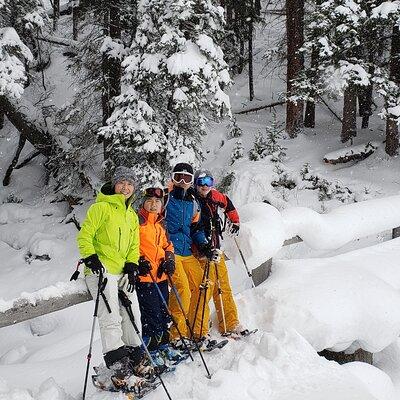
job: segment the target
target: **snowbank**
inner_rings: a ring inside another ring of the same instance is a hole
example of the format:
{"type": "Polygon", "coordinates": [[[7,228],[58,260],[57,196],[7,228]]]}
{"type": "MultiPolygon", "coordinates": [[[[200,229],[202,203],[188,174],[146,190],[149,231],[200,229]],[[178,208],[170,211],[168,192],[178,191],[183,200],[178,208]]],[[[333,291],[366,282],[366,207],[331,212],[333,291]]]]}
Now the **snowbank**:
{"type": "MultiPolygon", "coordinates": [[[[276,208],[265,203],[260,202],[248,204],[238,208],[241,220],[240,234],[237,241],[242,252],[250,269],[254,269],[276,254],[282,246],[285,239],[285,234],[283,222],[280,212],[276,208]]],[[[243,264],[239,252],[233,239],[226,235],[223,242],[224,250],[229,258],[237,265],[243,264]]]]}
{"type": "Polygon", "coordinates": [[[336,249],[355,239],[378,233],[400,226],[400,196],[391,196],[389,197],[370,200],[358,203],[349,204],[335,209],[327,214],[320,214],[308,208],[302,207],[295,207],[286,209],[282,211],[282,215],[286,232],[287,238],[299,235],[312,249],[336,249]]]}
{"type": "Polygon", "coordinates": [[[309,341],[316,350],[331,349],[336,351],[363,349],[374,353],[380,351],[395,341],[400,333],[400,271],[398,264],[400,253],[400,239],[396,239],[378,245],[329,258],[319,258],[295,260],[275,260],[271,277],[257,289],[264,292],[263,302],[259,304],[269,318],[264,325],[265,329],[288,329],[293,328],[309,341]]]}
{"type": "Polygon", "coordinates": [[[392,380],[390,378],[386,373],[373,366],[366,363],[358,362],[351,362],[353,363],[344,364],[343,367],[345,368],[357,377],[368,388],[369,392],[375,396],[377,400],[390,400],[395,398],[395,392],[392,380]]]}

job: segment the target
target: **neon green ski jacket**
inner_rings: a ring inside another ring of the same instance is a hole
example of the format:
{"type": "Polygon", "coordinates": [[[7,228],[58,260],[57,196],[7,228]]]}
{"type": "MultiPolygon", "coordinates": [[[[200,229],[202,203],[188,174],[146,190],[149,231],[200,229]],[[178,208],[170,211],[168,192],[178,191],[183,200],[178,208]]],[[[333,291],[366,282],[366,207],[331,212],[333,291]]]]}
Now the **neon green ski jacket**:
{"type": "MultiPolygon", "coordinates": [[[[120,194],[112,194],[111,184],[106,184],[102,188],[98,195],[94,204],[90,206],[77,238],[78,246],[82,259],[96,253],[106,270],[111,274],[122,274],[125,262],[129,262],[138,263],[139,255],[139,227],[138,218],[130,203],[126,204],[124,195],[120,194]]],[[[85,267],[85,274],[91,273],[89,269],[85,267]]]]}

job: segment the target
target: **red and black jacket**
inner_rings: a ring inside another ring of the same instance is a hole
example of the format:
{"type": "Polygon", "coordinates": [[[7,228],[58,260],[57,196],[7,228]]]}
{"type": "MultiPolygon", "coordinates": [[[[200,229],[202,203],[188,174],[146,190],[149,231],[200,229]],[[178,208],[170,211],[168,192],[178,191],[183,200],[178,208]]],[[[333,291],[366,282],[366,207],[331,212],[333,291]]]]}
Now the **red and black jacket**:
{"type": "Polygon", "coordinates": [[[218,212],[218,208],[222,209],[226,217],[233,223],[239,223],[239,216],[237,211],[229,197],[226,195],[213,188],[212,188],[205,198],[196,193],[196,197],[201,207],[201,220],[207,239],[212,241],[211,242],[214,248],[220,248],[220,238],[222,238],[223,227],[218,212]]]}

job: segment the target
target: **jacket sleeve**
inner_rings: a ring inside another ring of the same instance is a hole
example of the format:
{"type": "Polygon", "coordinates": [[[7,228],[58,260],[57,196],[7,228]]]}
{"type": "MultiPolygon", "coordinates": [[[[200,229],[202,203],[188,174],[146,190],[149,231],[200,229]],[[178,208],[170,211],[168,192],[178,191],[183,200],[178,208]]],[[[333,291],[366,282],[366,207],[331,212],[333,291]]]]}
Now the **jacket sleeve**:
{"type": "Polygon", "coordinates": [[[240,222],[239,217],[239,215],[235,207],[232,202],[228,196],[214,189],[212,192],[212,199],[217,205],[223,209],[225,214],[229,219],[232,223],[238,223],[240,222]]]}
{"type": "Polygon", "coordinates": [[[77,238],[78,247],[82,258],[85,258],[91,255],[96,253],[93,242],[95,235],[97,231],[104,222],[107,216],[105,207],[101,203],[96,203],[91,205],[87,212],[85,219],[82,224],[79,232],[77,238]]]}
{"type": "Polygon", "coordinates": [[[132,262],[136,264],[137,264],[140,256],[140,241],[139,226],[139,222],[138,217],[136,213],[134,213],[134,219],[132,231],[132,241],[126,258],[126,262],[132,262]]]}
{"type": "Polygon", "coordinates": [[[162,224],[163,231],[162,246],[165,252],[169,252],[173,253],[174,251],[174,249],[173,244],[169,238],[169,236],[165,226],[165,224],[162,224]]]}
{"type": "Polygon", "coordinates": [[[190,230],[191,237],[194,243],[198,245],[201,244],[207,243],[207,240],[204,231],[204,227],[202,222],[201,215],[200,207],[197,201],[194,201],[193,204],[194,209],[193,211],[193,215],[191,223],[190,230]]]}

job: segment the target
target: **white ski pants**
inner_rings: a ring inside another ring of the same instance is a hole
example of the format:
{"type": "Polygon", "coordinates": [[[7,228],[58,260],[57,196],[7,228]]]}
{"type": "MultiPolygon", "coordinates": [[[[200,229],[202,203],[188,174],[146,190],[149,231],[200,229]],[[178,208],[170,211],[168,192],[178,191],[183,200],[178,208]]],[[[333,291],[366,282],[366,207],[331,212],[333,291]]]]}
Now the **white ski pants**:
{"type": "MultiPolygon", "coordinates": [[[[111,312],[110,314],[101,295],[99,299],[98,318],[102,343],[103,354],[119,348],[124,345],[137,346],[141,344],[139,337],[136,334],[125,308],[120,304],[118,296],[119,282],[123,275],[114,275],[105,273],[103,277],[108,279],[104,292],[110,306],[111,312]]],[[[131,307],[135,318],[135,322],[141,332],[140,314],[136,292],[131,293],[125,292],[132,303],[131,307]]],[[[94,300],[96,299],[98,288],[99,276],[92,274],[85,277],[87,286],[94,300]]]]}

